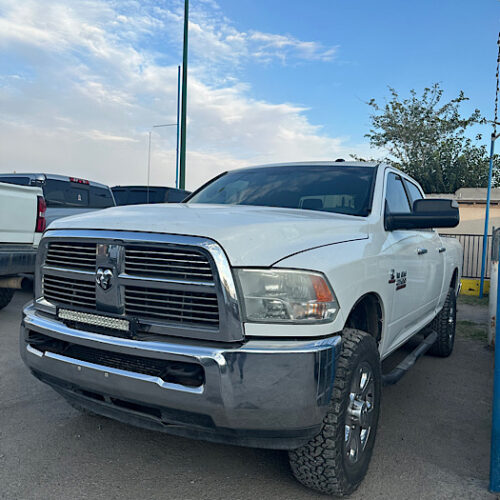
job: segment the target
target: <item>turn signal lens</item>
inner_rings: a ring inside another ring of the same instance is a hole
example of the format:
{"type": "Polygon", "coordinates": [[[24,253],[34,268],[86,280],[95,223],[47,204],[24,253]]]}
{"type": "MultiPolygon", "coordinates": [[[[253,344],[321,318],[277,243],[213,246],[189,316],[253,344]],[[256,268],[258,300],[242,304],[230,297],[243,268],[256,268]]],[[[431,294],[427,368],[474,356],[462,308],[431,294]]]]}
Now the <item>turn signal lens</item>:
{"type": "Polygon", "coordinates": [[[325,279],[320,276],[316,275],[310,275],[311,280],[316,294],[317,301],[322,302],[331,302],[334,300],[332,292],[326,282],[325,279]]]}

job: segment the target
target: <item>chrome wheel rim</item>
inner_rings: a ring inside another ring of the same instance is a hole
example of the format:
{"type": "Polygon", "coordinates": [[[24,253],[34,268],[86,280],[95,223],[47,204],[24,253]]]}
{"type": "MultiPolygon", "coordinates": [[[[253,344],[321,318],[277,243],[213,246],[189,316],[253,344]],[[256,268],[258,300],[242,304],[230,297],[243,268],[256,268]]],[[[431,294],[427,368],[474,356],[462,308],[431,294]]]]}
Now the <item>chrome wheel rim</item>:
{"type": "Polygon", "coordinates": [[[371,433],[374,415],[375,395],[375,383],[372,369],[368,362],[363,362],[358,367],[354,375],[351,385],[345,425],[345,452],[348,462],[352,464],[359,462],[366,448],[371,433]]]}
{"type": "Polygon", "coordinates": [[[452,304],[449,309],[448,320],[448,339],[450,343],[453,341],[454,331],[455,330],[456,312],[455,306],[456,305],[452,304]]]}

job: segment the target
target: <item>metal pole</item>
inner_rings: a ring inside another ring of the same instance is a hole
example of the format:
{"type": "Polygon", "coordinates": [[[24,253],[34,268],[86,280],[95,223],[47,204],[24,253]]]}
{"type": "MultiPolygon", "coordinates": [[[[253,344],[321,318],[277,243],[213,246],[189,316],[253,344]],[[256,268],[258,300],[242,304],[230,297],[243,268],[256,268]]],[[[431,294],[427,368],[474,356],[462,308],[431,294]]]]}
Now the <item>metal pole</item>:
{"type": "Polygon", "coordinates": [[[499,256],[498,252],[500,241],[500,228],[492,227],[492,234],[491,256],[490,279],[490,283],[488,307],[489,309],[488,334],[488,344],[493,347],[495,346],[496,323],[497,293],[497,287],[499,256]]]}
{"type": "Polygon", "coordinates": [[[182,97],[181,120],[180,158],[179,177],[179,186],[181,189],[185,189],[186,149],[186,128],[187,106],[187,86],[188,64],[188,27],[189,5],[189,0],[185,0],[184,25],[183,52],[183,64],[182,87],[182,97]]]}
{"type": "Polygon", "coordinates": [[[150,176],[150,169],[151,149],[151,136],[152,132],[150,130],[148,134],[149,135],[148,148],[148,155],[147,174],[147,202],[149,205],[149,196],[150,176]]]}
{"type": "Polygon", "coordinates": [[[484,288],[484,281],[486,262],[486,255],[488,243],[488,236],[489,214],[491,191],[492,177],[493,165],[494,147],[495,137],[493,133],[491,139],[491,140],[489,169],[486,208],[484,231],[483,240],[482,259],[481,272],[480,289],[480,293],[479,295],[482,299],[484,288]]]}
{"type": "Polygon", "coordinates": [[[177,129],[176,152],[176,174],[175,187],[178,188],[179,186],[179,143],[180,125],[179,121],[180,109],[180,96],[181,74],[181,67],[179,64],[178,69],[178,75],[177,98],[177,129]]]}
{"type": "MultiPolygon", "coordinates": [[[[500,492],[500,342],[500,321],[496,321],[495,338],[494,380],[493,401],[492,427],[491,440],[490,471],[490,483],[489,487],[492,492],[500,492]]],[[[497,300],[496,317],[500,318],[500,292],[500,280],[497,280],[497,300]]]]}
{"type": "Polygon", "coordinates": [[[488,184],[485,221],[485,225],[483,241],[482,264],[481,269],[480,292],[480,297],[483,298],[485,269],[486,263],[486,255],[488,231],[489,215],[490,201],[493,165],[494,149],[494,143],[498,136],[496,133],[496,128],[498,116],[498,99],[500,88],[500,80],[499,76],[500,68],[500,33],[499,31],[497,42],[498,50],[496,70],[496,85],[495,100],[493,126],[493,131],[491,137],[490,157],[489,166],[488,184]]]}

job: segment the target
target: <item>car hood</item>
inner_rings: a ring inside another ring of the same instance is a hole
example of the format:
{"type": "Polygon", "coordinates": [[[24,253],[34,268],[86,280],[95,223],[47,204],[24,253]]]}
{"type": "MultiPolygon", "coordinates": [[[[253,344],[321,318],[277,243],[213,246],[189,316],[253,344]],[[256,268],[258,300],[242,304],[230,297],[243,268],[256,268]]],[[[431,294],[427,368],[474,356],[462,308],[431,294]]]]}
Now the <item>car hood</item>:
{"type": "Polygon", "coordinates": [[[235,205],[184,204],[158,204],[154,205],[139,205],[118,207],[56,220],[49,226],[49,230],[57,229],[134,231],[206,237],[216,241],[224,248],[233,266],[269,266],[290,255],[316,247],[367,238],[367,224],[365,219],[347,215],[305,210],[235,205]]]}

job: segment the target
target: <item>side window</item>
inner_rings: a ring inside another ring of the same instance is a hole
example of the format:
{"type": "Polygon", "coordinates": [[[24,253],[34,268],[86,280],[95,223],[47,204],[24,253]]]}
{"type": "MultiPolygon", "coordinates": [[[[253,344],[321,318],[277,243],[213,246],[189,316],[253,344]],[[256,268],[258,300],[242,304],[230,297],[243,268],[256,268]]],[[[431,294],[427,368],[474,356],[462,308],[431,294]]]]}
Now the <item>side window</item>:
{"type": "Polygon", "coordinates": [[[402,179],[400,176],[390,172],[387,179],[386,198],[386,206],[388,211],[392,213],[407,213],[411,212],[410,205],[404,188],[402,179]]]}
{"type": "Polygon", "coordinates": [[[423,198],[422,194],[416,185],[411,182],[410,182],[405,179],[404,182],[410,197],[411,206],[413,207],[414,200],[415,201],[423,198]]]}

